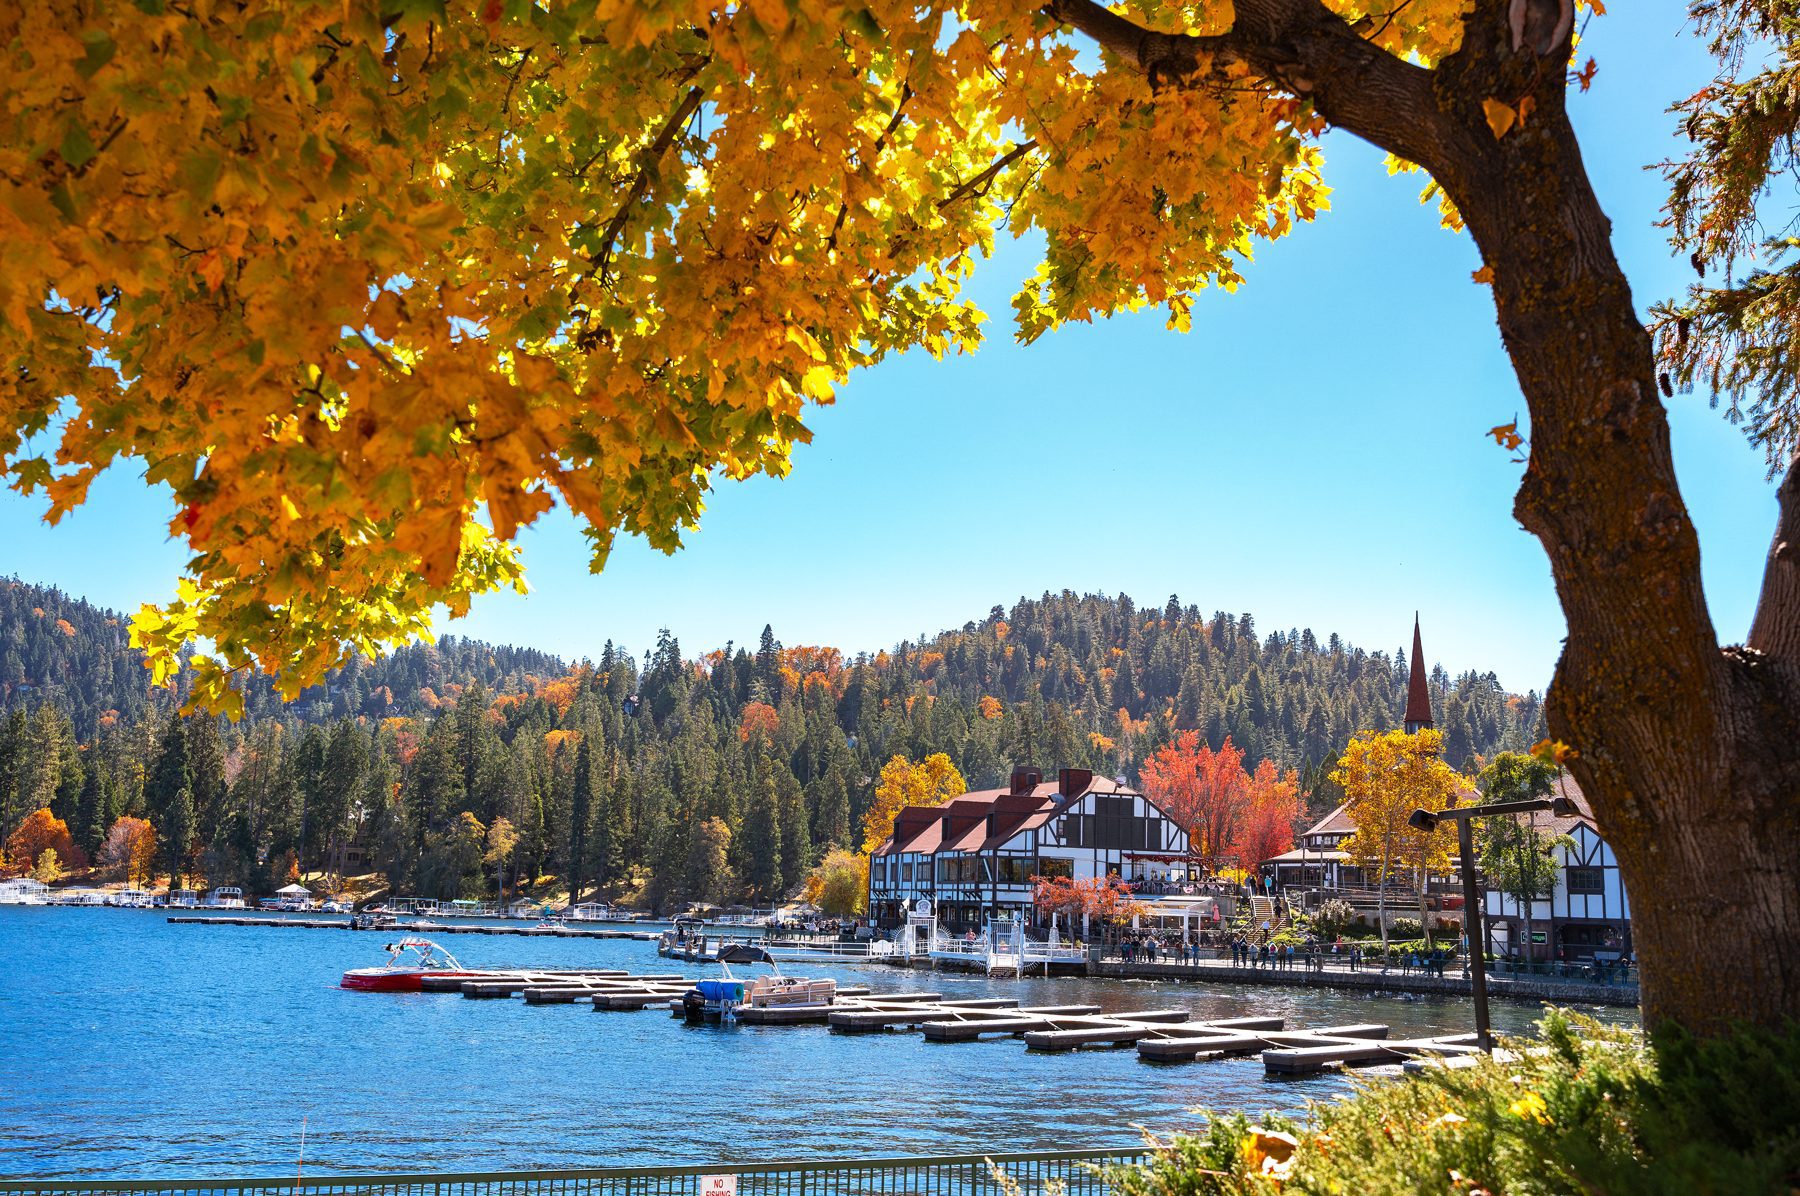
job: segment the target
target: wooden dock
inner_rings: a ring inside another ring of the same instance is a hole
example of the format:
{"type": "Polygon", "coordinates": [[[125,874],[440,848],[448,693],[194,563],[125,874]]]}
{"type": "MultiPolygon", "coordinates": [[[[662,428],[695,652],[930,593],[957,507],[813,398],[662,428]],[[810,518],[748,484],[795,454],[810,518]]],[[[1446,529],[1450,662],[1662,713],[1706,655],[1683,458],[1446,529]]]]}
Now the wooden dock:
{"type": "MultiPolygon", "coordinates": [[[[1022,1006],[1007,998],[947,999],[939,992],[872,993],[867,987],[839,987],[832,1005],[743,1007],[735,1013],[741,1024],[762,1026],[825,1025],[834,1033],[920,1032],[928,1042],[965,1043],[1000,1037],[1019,1038],[1031,1052],[1068,1053],[1087,1049],[1135,1047],[1141,1059],[1160,1064],[1196,1062],[1257,1055],[1270,1076],[1308,1075],[1339,1068],[1432,1059],[1451,1061],[1477,1053],[1474,1034],[1391,1040],[1388,1025],[1373,1023],[1290,1029],[1283,1018],[1257,1016],[1194,1021],[1189,1010],[1176,1008],[1104,1013],[1095,1005],[1022,1006]]],[[[426,980],[426,992],[460,992],[466,999],[521,999],[526,1005],[588,1004],[597,1012],[629,1012],[661,1007],[681,1016],[681,997],[693,984],[692,978],[669,974],[637,975],[608,970],[514,970],[426,980]]]]}
{"type": "Polygon", "coordinates": [[[524,926],[476,926],[430,922],[419,926],[401,923],[364,927],[354,925],[349,918],[314,918],[192,915],[177,915],[166,918],[171,924],[301,928],[316,930],[365,930],[391,934],[428,934],[433,935],[464,934],[614,940],[655,941],[658,935],[651,931],[606,929],[588,930],[566,926],[548,927],[524,926]]]}

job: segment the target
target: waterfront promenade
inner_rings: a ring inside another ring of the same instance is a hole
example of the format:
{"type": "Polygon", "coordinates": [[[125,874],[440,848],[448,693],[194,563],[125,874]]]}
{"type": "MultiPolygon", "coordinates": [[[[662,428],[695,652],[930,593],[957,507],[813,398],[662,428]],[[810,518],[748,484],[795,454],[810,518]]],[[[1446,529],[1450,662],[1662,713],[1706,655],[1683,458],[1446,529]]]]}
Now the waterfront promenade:
{"type": "MultiPolygon", "coordinates": [[[[1353,968],[1339,957],[1325,956],[1307,962],[1296,956],[1291,967],[1240,965],[1227,958],[1175,961],[1125,961],[1113,956],[1086,965],[1090,976],[1132,980],[1163,980],[1298,987],[1319,987],[1388,994],[1471,996],[1471,982],[1456,963],[1446,967],[1441,975],[1421,969],[1363,964],[1353,968]]],[[[1639,1002],[1637,983],[1603,983],[1572,976],[1514,976],[1489,972],[1488,991],[1493,996],[1557,1003],[1635,1007],[1639,1002]]]]}

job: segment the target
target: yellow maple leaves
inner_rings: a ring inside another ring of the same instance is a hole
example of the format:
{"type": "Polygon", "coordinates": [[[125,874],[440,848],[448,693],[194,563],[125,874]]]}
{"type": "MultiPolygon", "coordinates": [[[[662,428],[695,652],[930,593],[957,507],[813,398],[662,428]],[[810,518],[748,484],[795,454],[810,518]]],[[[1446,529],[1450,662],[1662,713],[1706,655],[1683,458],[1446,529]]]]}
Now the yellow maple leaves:
{"type": "MultiPolygon", "coordinates": [[[[985,318],[962,289],[1000,230],[1043,237],[1044,259],[1013,300],[1018,336],[1150,305],[1185,330],[1198,289],[1237,286],[1255,241],[1279,237],[1328,207],[1316,111],[1235,63],[1203,63],[1192,79],[1158,80],[1107,58],[1018,0],[916,5],[764,0],[741,4],[462,0],[421,8],[359,0],[269,0],[192,8],[100,0],[10,7],[0,14],[0,243],[0,441],[9,482],[49,497],[52,518],[80,504],[94,475],[126,457],[175,496],[169,531],[190,549],[189,589],[133,622],[155,679],[166,680],[200,642],[199,700],[225,708],[233,678],[261,669],[294,694],[346,657],[426,634],[433,611],[466,612],[475,594],[523,583],[515,536],[557,503],[587,525],[599,567],[621,532],[675,550],[717,479],[783,474],[808,412],[858,369],[910,348],[941,354],[978,347],[985,318]]],[[[1385,49],[1427,65],[1461,44],[1461,0],[1332,0],[1333,9],[1385,49]]],[[[1227,0],[1191,5],[1139,4],[1133,17],[1169,32],[1223,33],[1236,17],[1227,0]]]]}
{"type": "Polygon", "coordinates": [[[1495,138],[1500,139],[1516,126],[1523,127],[1535,105],[1535,98],[1527,94],[1511,105],[1491,97],[1483,100],[1482,105],[1486,121],[1495,138]]]}

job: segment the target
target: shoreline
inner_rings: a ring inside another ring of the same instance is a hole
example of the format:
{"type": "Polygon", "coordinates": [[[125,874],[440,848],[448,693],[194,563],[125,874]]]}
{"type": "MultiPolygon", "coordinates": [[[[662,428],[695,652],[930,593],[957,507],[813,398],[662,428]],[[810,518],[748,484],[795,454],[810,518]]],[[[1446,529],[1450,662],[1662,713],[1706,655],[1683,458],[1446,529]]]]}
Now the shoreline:
{"type": "MultiPolygon", "coordinates": [[[[1125,980],[1170,980],[1205,983],[1267,985],[1287,987],[1318,987],[1352,991],[1472,997],[1472,982],[1463,976],[1432,977],[1401,973],[1398,969],[1352,968],[1328,964],[1324,969],[1245,967],[1221,960],[1189,964],[1090,962],[1086,967],[1088,976],[1125,980]]],[[[1544,978],[1521,979],[1488,974],[1488,996],[1560,1004],[1584,1004],[1634,1008],[1640,1004],[1636,985],[1609,985],[1544,978]]]]}

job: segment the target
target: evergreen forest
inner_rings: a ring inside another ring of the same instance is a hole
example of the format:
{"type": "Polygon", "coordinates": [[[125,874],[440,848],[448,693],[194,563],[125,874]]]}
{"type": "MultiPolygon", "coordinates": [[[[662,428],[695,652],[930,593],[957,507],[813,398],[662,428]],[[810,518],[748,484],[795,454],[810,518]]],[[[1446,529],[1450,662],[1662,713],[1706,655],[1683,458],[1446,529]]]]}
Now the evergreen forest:
{"type": "MultiPolygon", "coordinates": [[[[850,658],[831,647],[784,644],[768,626],[757,643],[688,654],[669,631],[641,654],[606,641],[584,661],[451,636],[346,666],[290,704],[253,678],[241,722],[180,714],[183,689],[153,690],[120,614],[21,579],[0,579],[0,838],[15,856],[19,827],[41,809],[68,826],[67,866],[104,862],[119,819],[146,819],[155,830],[154,873],[197,887],[235,883],[256,894],[294,880],[371,874],[396,892],[441,898],[523,892],[630,901],[660,910],[692,901],[771,903],[793,892],[828,848],[852,847],[884,761],[945,753],[974,789],[1002,784],[1014,764],[1085,767],[1136,782],[1140,763],[1183,730],[1299,774],[1305,819],[1339,800],[1326,775],[1352,734],[1399,724],[1409,666],[1404,652],[1369,651],[1307,629],[1258,629],[1251,614],[1206,613],[1177,599],[1141,608],[1127,596],[1042,594],[929,638],[850,658]]],[[[1493,675],[1431,669],[1429,684],[1447,761],[1466,773],[1500,750],[1523,750],[1543,735],[1540,695],[1505,693],[1493,675]]]]}

